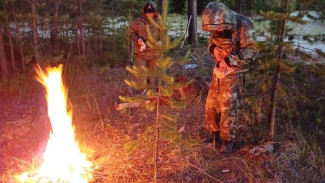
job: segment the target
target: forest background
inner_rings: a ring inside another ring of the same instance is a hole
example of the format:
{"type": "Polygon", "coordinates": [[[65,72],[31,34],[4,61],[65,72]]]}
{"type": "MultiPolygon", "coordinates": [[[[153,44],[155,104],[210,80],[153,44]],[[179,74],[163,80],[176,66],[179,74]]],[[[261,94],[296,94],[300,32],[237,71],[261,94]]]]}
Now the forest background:
{"type": "MultiPolygon", "coordinates": [[[[103,168],[96,177],[104,182],[126,182],[150,180],[152,173],[152,153],[143,150],[148,145],[147,138],[152,135],[148,127],[154,121],[150,112],[142,109],[128,109],[121,112],[112,112],[111,107],[120,102],[119,96],[126,94],[124,80],[131,77],[124,67],[135,63],[132,53],[132,43],[129,38],[129,26],[131,21],[141,15],[141,8],[147,0],[0,0],[0,153],[0,172],[2,181],[6,182],[14,171],[21,170],[32,157],[38,149],[41,139],[45,138],[50,128],[44,119],[46,106],[41,87],[34,79],[33,66],[38,63],[42,66],[64,64],[64,76],[69,89],[69,95],[74,107],[74,115],[78,137],[83,145],[90,146],[97,151],[97,157],[103,168]],[[137,141],[137,145],[130,146],[131,142],[137,141]]],[[[215,150],[200,143],[201,137],[207,135],[204,129],[204,109],[206,93],[189,101],[185,109],[177,112],[178,119],[174,126],[166,126],[178,134],[177,138],[166,140],[161,144],[160,181],[216,182],[215,178],[240,182],[265,182],[270,181],[295,182],[324,182],[325,168],[324,158],[325,142],[325,0],[220,0],[231,9],[252,19],[255,25],[255,33],[253,37],[257,42],[260,52],[255,62],[251,64],[246,79],[242,114],[238,129],[238,144],[234,154],[215,156],[215,150]],[[251,152],[262,144],[271,141],[276,143],[277,153],[261,157],[251,152]],[[187,146],[168,147],[179,140],[179,134],[187,146]],[[225,174],[222,170],[229,170],[232,174],[225,174]],[[273,128],[272,134],[270,139],[269,128],[273,128]]],[[[191,78],[203,78],[210,82],[212,76],[213,58],[207,52],[207,39],[210,34],[201,30],[201,13],[210,0],[168,0],[169,4],[167,22],[169,26],[168,34],[172,40],[183,36],[186,31],[189,16],[197,14],[197,26],[190,26],[189,34],[184,46],[171,49],[168,54],[175,59],[175,66],[169,68],[168,73],[176,77],[185,75],[191,78]],[[191,54],[187,62],[198,66],[194,69],[184,69],[184,63],[177,63],[188,49],[191,54]]],[[[159,8],[164,0],[156,0],[159,8]]]]}

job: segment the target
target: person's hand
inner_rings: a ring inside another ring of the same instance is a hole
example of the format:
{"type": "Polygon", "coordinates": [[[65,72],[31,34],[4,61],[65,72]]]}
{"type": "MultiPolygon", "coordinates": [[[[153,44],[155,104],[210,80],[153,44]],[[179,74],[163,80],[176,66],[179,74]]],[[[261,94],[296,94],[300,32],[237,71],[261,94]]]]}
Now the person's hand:
{"type": "Polygon", "coordinates": [[[144,42],[143,41],[140,37],[137,42],[139,46],[140,45],[141,46],[144,42]]]}
{"type": "Polygon", "coordinates": [[[146,49],[146,45],[142,39],[140,39],[142,38],[138,39],[138,44],[141,46],[139,51],[142,52],[146,49]]]}
{"type": "Polygon", "coordinates": [[[220,48],[216,47],[214,49],[214,55],[216,59],[216,60],[220,62],[224,60],[225,56],[226,57],[228,56],[226,55],[225,54],[220,48]]]}

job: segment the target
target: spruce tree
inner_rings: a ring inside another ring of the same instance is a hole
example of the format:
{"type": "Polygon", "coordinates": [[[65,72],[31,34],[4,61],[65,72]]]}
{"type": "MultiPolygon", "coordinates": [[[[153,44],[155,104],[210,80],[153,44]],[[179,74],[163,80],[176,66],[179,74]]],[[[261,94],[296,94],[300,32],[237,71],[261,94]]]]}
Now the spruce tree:
{"type": "MultiPolygon", "coordinates": [[[[137,79],[135,81],[125,80],[125,83],[129,86],[137,90],[148,89],[148,92],[144,95],[139,94],[131,97],[124,96],[120,96],[120,99],[127,102],[142,102],[147,104],[146,107],[149,110],[155,110],[155,124],[148,127],[147,131],[142,134],[138,134],[138,138],[145,139],[150,143],[152,143],[153,151],[154,182],[157,182],[158,176],[158,169],[159,143],[162,139],[171,142],[175,145],[181,141],[181,137],[177,130],[177,116],[161,112],[161,105],[165,105],[174,108],[183,108],[186,103],[176,101],[172,96],[174,90],[183,87],[189,83],[176,83],[174,77],[167,72],[175,63],[173,59],[168,54],[169,50],[176,48],[182,40],[182,35],[177,39],[172,40],[167,34],[169,27],[167,24],[167,17],[168,1],[163,1],[162,15],[158,15],[158,23],[151,19],[150,22],[160,30],[160,40],[158,40],[152,36],[148,26],[147,27],[148,38],[147,45],[160,51],[160,55],[157,62],[157,68],[156,72],[152,72],[148,69],[144,67],[140,68],[127,66],[127,70],[137,79]],[[139,78],[150,78],[154,76],[158,82],[157,83],[157,88],[148,88],[146,81],[142,82],[139,78]],[[154,139],[150,138],[154,133],[154,139]]],[[[131,149],[135,147],[136,142],[132,142],[126,145],[126,147],[131,149]]],[[[189,52],[188,51],[183,60],[187,60],[189,56],[189,52]]]]}
{"type": "Polygon", "coordinates": [[[263,119],[267,119],[268,123],[268,139],[273,140],[275,128],[276,114],[276,109],[280,102],[286,95],[286,90],[288,89],[281,80],[281,74],[286,76],[283,80],[291,76],[295,68],[293,65],[288,62],[288,55],[294,53],[294,49],[291,41],[285,41],[285,38],[290,29],[287,28],[286,23],[288,21],[304,23],[300,18],[290,17],[288,12],[289,0],[283,0],[281,5],[282,11],[280,12],[269,11],[267,12],[261,11],[260,14],[270,21],[270,26],[267,30],[270,35],[266,37],[266,41],[262,41],[258,44],[260,52],[260,56],[257,62],[249,67],[252,71],[248,77],[248,83],[246,87],[248,94],[245,99],[246,106],[245,111],[243,116],[246,121],[253,121],[252,124],[260,123],[263,119]]]}

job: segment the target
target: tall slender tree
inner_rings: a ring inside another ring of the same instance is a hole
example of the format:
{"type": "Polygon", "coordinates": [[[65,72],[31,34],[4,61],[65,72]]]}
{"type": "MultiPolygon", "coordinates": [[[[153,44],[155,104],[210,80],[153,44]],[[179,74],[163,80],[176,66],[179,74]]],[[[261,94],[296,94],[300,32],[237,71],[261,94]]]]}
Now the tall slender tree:
{"type": "Polygon", "coordinates": [[[83,0],[79,0],[79,23],[80,37],[81,41],[82,53],[85,60],[86,58],[86,48],[85,41],[84,28],[83,11],[82,6],[83,0]]]}
{"type": "Polygon", "coordinates": [[[191,44],[196,45],[198,44],[197,27],[197,0],[188,0],[188,20],[190,20],[191,18],[189,29],[189,38],[188,43],[191,44]]]}
{"type": "Polygon", "coordinates": [[[52,6],[54,9],[55,10],[54,13],[51,23],[51,32],[50,36],[51,46],[55,48],[56,46],[56,40],[58,36],[59,31],[58,28],[59,9],[59,5],[60,1],[59,0],[55,0],[52,2],[52,6]]]}
{"type": "Polygon", "coordinates": [[[38,37],[37,20],[36,4],[36,0],[30,0],[32,15],[32,26],[33,38],[34,48],[34,52],[35,62],[38,63],[39,63],[40,59],[40,56],[38,46],[38,37]]]}
{"type": "Polygon", "coordinates": [[[16,71],[16,67],[15,60],[14,51],[12,39],[11,30],[8,18],[8,13],[5,5],[4,7],[4,12],[6,12],[5,19],[6,27],[7,31],[7,35],[9,43],[10,49],[10,55],[11,63],[13,71],[16,71]]]}
{"type": "MultiPolygon", "coordinates": [[[[276,96],[278,85],[279,80],[281,72],[280,69],[280,62],[282,61],[283,53],[283,46],[284,40],[286,33],[286,23],[287,21],[284,17],[281,22],[281,28],[279,36],[279,46],[277,52],[277,58],[276,60],[277,62],[272,85],[271,89],[270,96],[271,105],[269,115],[269,130],[268,135],[270,140],[271,139],[272,141],[274,134],[275,121],[276,107],[276,102],[277,96],[276,96]]],[[[282,12],[284,16],[287,13],[289,4],[289,0],[282,0],[283,10],[282,12]]]]}
{"type": "Polygon", "coordinates": [[[10,6],[14,22],[14,23],[16,26],[14,30],[15,31],[16,39],[19,49],[19,51],[21,59],[21,66],[23,71],[25,71],[24,52],[23,54],[22,40],[20,36],[20,31],[19,33],[17,18],[15,8],[13,2],[14,1],[10,1],[10,6]]]}
{"type": "Polygon", "coordinates": [[[5,50],[3,38],[3,33],[1,25],[0,28],[0,62],[1,74],[4,78],[5,77],[8,75],[7,60],[5,50]]]}
{"type": "MultiPolygon", "coordinates": [[[[149,89],[146,95],[137,95],[132,97],[124,96],[120,96],[120,99],[129,102],[143,102],[149,110],[156,110],[156,115],[155,124],[147,129],[154,134],[154,139],[149,139],[153,141],[153,160],[154,182],[157,183],[159,174],[159,142],[163,139],[175,140],[177,138],[180,142],[180,135],[177,131],[177,125],[175,117],[172,116],[165,113],[161,110],[160,106],[165,104],[172,108],[181,108],[185,106],[184,104],[175,100],[172,96],[174,90],[183,87],[189,83],[176,83],[174,77],[167,72],[175,63],[171,57],[167,53],[172,49],[176,48],[180,44],[182,37],[179,38],[172,41],[171,40],[167,33],[168,28],[167,23],[167,15],[168,1],[164,0],[162,8],[162,15],[159,15],[158,22],[150,19],[151,23],[160,30],[160,40],[157,40],[150,31],[149,26],[146,27],[148,35],[148,41],[146,42],[149,47],[157,49],[160,53],[157,63],[157,70],[153,73],[148,69],[144,67],[138,69],[136,66],[130,67],[126,67],[128,71],[137,78],[153,77],[157,79],[157,90],[154,88],[149,89]]],[[[125,80],[125,83],[129,86],[138,90],[142,90],[147,88],[147,84],[144,82],[140,82],[125,80]]],[[[188,60],[189,54],[188,51],[182,61],[188,60]]]]}

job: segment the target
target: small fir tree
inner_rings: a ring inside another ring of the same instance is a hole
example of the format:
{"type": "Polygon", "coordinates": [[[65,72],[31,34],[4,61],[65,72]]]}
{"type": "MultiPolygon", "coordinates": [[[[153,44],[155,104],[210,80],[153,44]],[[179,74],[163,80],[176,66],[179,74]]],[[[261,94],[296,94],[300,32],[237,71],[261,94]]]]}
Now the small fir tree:
{"type": "Polygon", "coordinates": [[[300,18],[292,17],[288,14],[289,0],[282,0],[282,12],[277,12],[271,11],[265,12],[261,11],[260,14],[270,21],[271,19],[270,28],[267,29],[270,34],[270,36],[266,38],[266,41],[259,42],[260,57],[256,63],[250,66],[252,71],[248,77],[249,82],[246,86],[247,91],[248,94],[245,99],[246,108],[244,110],[243,116],[246,121],[250,121],[255,124],[267,119],[269,128],[268,137],[269,141],[273,139],[275,124],[276,107],[283,104],[281,102],[286,96],[287,90],[290,90],[286,86],[286,81],[289,80],[295,68],[289,61],[287,55],[295,53],[292,42],[285,42],[286,33],[291,30],[285,25],[287,21],[302,23],[304,23],[300,18]],[[281,81],[280,76],[281,74],[285,76],[281,81]]]}
{"type": "MultiPolygon", "coordinates": [[[[127,67],[127,69],[136,79],[135,81],[125,80],[125,83],[129,86],[137,90],[141,90],[148,89],[148,92],[144,95],[137,95],[130,97],[124,96],[120,96],[120,99],[127,102],[143,102],[148,101],[146,107],[149,110],[156,110],[155,123],[153,126],[149,126],[145,132],[141,134],[138,134],[138,142],[133,141],[125,145],[125,148],[129,150],[136,149],[140,142],[152,144],[146,147],[153,149],[154,181],[157,182],[158,174],[158,157],[159,149],[158,145],[161,140],[169,141],[173,145],[179,146],[181,140],[181,136],[177,131],[177,116],[163,113],[160,106],[165,105],[176,109],[185,107],[185,103],[174,100],[172,96],[174,90],[183,87],[190,83],[176,83],[174,77],[167,72],[175,63],[172,58],[167,53],[172,49],[176,48],[180,43],[182,39],[182,36],[173,40],[166,34],[169,27],[167,24],[167,19],[168,1],[163,1],[163,6],[162,15],[158,15],[158,23],[151,19],[150,22],[160,30],[160,41],[153,37],[147,25],[148,40],[147,45],[160,51],[160,56],[157,62],[157,68],[156,72],[152,72],[148,69],[144,67],[138,68],[135,66],[131,67],[127,67]],[[148,78],[155,77],[158,82],[157,88],[148,88],[147,82],[140,79],[141,78],[148,78]]],[[[189,59],[189,50],[185,56],[181,62],[189,59]]]]}

